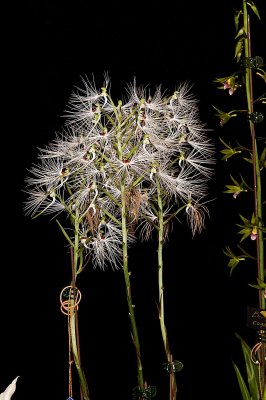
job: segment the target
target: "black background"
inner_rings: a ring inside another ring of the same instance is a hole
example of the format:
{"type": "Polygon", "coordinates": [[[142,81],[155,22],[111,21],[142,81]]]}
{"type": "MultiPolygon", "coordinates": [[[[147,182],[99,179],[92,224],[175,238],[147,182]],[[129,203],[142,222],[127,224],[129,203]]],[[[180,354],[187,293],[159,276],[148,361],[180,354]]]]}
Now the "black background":
{"type": "MultiPolygon", "coordinates": [[[[35,160],[37,148],[47,144],[62,127],[64,122],[63,114],[73,86],[82,86],[81,77],[93,77],[100,87],[105,71],[110,75],[113,96],[119,98],[126,84],[137,78],[137,84],[160,85],[172,92],[180,82],[189,81],[198,100],[201,118],[210,130],[209,134],[217,146],[217,160],[214,177],[210,183],[210,215],[204,232],[193,239],[184,219],[176,224],[165,249],[165,275],[166,319],[171,347],[175,358],[183,362],[185,368],[177,375],[179,399],[241,399],[232,364],[232,359],[241,365],[242,355],[234,335],[235,330],[252,343],[255,334],[245,327],[247,305],[257,306],[256,291],[247,287],[247,282],[255,279],[254,270],[245,267],[235,271],[231,278],[221,249],[235,236],[234,219],[241,199],[235,201],[222,193],[230,168],[219,161],[219,137],[221,129],[212,107],[229,108],[231,100],[226,92],[219,91],[213,81],[217,77],[229,75],[237,68],[234,59],[234,10],[241,8],[242,2],[225,0],[216,3],[185,1],[129,2],[49,1],[14,3],[3,17],[6,26],[3,36],[4,65],[7,71],[2,74],[2,86],[5,90],[4,101],[2,141],[2,252],[1,275],[2,295],[0,377],[0,392],[19,374],[17,390],[12,399],[66,399],[68,395],[68,366],[67,321],[60,311],[59,295],[63,287],[70,283],[71,271],[68,250],[55,222],[43,217],[33,221],[23,213],[24,181],[29,167],[35,160]]],[[[89,266],[81,275],[78,284],[83,296],[79,312],[82,363],[86,372],[92,400],[114,399],[129,400],[136,381],[136,363],[130,333],[122,271],[99,271],[89,266]]],[[[156,253],[155,243],[135,245],[130,251],[133,297],[141,342],[145,378],[149,384],[158,386],[158,400],[167,399],[168,376],[162,367],[164,359],[157,312],[156,253]]],[[[263,22],[251,17],[255,27],[252,36],[254,53],[265,57],[265,0],[256,0],[263,22]]],[[[74,399],[80,398],[75,390],[74,399]]]]}

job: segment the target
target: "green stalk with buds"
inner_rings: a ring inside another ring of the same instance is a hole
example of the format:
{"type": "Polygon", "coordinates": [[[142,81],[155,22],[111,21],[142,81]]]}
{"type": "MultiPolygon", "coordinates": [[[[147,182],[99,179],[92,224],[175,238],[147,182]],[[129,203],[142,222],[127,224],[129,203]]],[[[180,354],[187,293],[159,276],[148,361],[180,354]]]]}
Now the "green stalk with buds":
{"type": "MultiPolygon", "coordinates": [[[[263,210],[262,187],[262,177],[265,172],[266,162],[266,154],[265,139],[256,135],[257,125],[263,121],[263,115],[261,111],[255,109],[266,102],[265,93],[254,99],[254,78],[262,79],[265,86],[266,74],[262,67],[263,61],[260,56],[252,57],[250,18],[249,10],[260,19],[259,11],[253,1],[243,0],[241,10],[235,12],[236,39],[235,58],[241,68],[230,76],[214,80],[221,84],[223,89],[228,89],[230,95],[238,96],[235,92],[240,94],[247,109],[238,110],[235,106],[231,111],[225,112],[215,108],[220,119],[220,123],[223,127],[232,117],[237,118],[246,117],[246,123],[248,127],[250,145],[240,145],[236,134],[236,146],[220,138],[224,148],[220,151],[223,155],[222,160],[241,159],[251,165],[250,176],[244,179],[241,174],[239,179],[231,175],[232,183],[226,185],[226,193],[233,195],[234,199],[251,193],[253,198],[250,202],[251,212],[246,216],[239,214],[240,220],[236,225],[241,229],[237,232],[241,236],[240,241],[237,245],[238,254],[227,245],[223,253],[229,258],[228,265],[231,274],[236,267],[246,261],[252,260],[256,262],[257,270],[257,283],[248,285],[258,290],[258,310],[261,314],[260,326],[265,327],[265,309],[266,287],[265,278],[266,270],[264,264],[264,247],[263,243],[266,230],[263,221],[263,210]],[[243,248],[241,242],[249,238],[255,243],[253,254],[243,248]]],[[[265,357],[266,329],[257,329],[258,341],[251,350],[245,341],[237,335],[241,343],[245,359],[248,378],[248,386],[246,385],[238,367],[234,364],[243,399],[255,399],[264,400],[266,396],[265,357]]],[[[243,141],[243,136],[239,140],[243,141]]]]}

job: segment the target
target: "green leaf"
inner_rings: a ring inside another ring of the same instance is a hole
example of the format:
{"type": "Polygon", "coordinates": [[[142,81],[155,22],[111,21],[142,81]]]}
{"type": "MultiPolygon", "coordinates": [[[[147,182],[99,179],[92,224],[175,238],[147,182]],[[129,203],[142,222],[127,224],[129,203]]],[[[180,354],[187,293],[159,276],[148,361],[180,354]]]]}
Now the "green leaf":
{"type": "Polygon", "coordinates": [[[266,147],[265,147],[262,152],[261,157],[260,155],[260,160],[259,165],[260,163],[260,169],[265,168],[266,168],[266,147]]]}
{"type": "Polygon", "coordinates": [[[249,390],[252,397],[252,399],[259,399],[259,383],[258,385],[259,379],[258,370],[257,368],[252,361],[250,356],[251,350],[251,349],[245,341],[236,333],[236,337],[240,340],[243,354],[244,356],[247,375],[249,390]]]}
{"type": "Polygon", "coordinates": [[[241,11],[236,11],[234,15],[234,19],[236,30],[238,30],[240,15],[241,17],[241,11]]]}
{"type": "Polygon", "coordinates": [[[234,57],[239,61],[241,57],[243,49],[243,46],[244,40],[242,36],[238,41],[235,48],[235,53],[234,57]]]}
{"type": "Polygon", "coordinates": [[[105,214],[116,223],[121,226],[121,224],[122,224],[120,220],[119,220],[107,210],[102,207],[102,210],[104,213],[105,214]]]}
{"type": "Polygon", "coordinates": [[[252,400],[251,398],[248,390],[244,380],[241,374],[239,369],[235,363],[233,362],[232,362],[236,373],[239,386],[241,391],[242,397],[243,400],[252,400]]]}
{"type": "Polygon", "coordinates": [[[56,220],[56,221],[60,228],[63,234],[72,247],[74,247],[74,245],[70,238],[63,227],[57,219],[56,220]]]}
{"type": "Polygon", "coordinates": [[[164,219],[163,225],[167,225],[174,217],[176,217],[177,214],[186,207],[188,206],[186,204],[184,205],[179,208],[165,220],[164,219]]]}
{"type": "Polygon", "coordinates": [[[237,33],[235,37],[235,39],[239,37],[244,35],[245,31],[244,32],[244,27],[242,27],[237,33]]]}
{"type": "Polygon", "coordinates": [[[261,19],[260,16],[259,12],[256,6],[253,2],[249,1],[251,2],[247,2],[247,3],[251,8],[254,13],[258,18],[259,19],[261,19]]]}

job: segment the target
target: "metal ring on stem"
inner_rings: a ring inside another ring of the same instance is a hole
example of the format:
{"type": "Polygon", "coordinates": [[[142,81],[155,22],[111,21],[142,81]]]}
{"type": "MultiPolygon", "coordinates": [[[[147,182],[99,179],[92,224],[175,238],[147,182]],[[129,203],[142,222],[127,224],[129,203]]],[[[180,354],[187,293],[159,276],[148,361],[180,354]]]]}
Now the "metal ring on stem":
{"type": "Polygon", "coordinates": [[[60,308],[62,313],[69,316],[71,312],[71,310],[78,310],[78,304],[80,303],[81,299],[81,293],[76,287],[70,286],[68,286],[63,289],[62,290],[60,294],[60,300],[61,306],[60,308]],[[68,295],[68,299],[64,300],[63,301],[63,297],[67,297],[68,295]],[[72,300],[74,300],[74,302],[72,305],[72,300]]]}

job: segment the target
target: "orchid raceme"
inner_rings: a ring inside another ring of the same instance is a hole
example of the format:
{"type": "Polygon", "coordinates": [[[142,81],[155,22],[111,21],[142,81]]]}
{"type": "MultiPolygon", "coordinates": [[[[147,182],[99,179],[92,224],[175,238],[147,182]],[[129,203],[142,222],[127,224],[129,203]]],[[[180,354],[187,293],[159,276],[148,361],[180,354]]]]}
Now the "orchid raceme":
{"type": "MultiPolygon", "coordinates": [[[[85,90],[72,95],[69,102],[70,108],[67,112],[67,129],[51,143],[39,151],[39,162],[30,167],[30,176],[26,178],[28,200],[25,204],[25,213],[35,216],[39,213],[66,212],[70,217],[74,215],[74,210],[78,208],[79,224],[87,227],[87,233],[91,232],[91,226],[88,222],[88,214],[95,220],[96,209],[98,222],[105,218],[112,219],[114,224],[121,224],[121,181],[125,186],[126,194],[138,191],[149,196],[155,185],[155,175],[161,183],[162,189],[168,196],[192,202],[207,194],[206,184],[212,173],[211,169],[213,148],[197,115],[196,101],[189,92],[187,84],[181,85],[172,96],[164,96],[158,87],[152,97],[146,89],[137,87],[135,82],[128,86],[128,97],[123,105],[121,101],[116,105],[108,92],[108,79],[104,87],[98,90],[89,82],[85,82],[85,90]]],[[[116,268],[116,263],[111,264],[116,268]]],[[[148,199],[142,206],[148,203],[148,199]]]]}
{"type": "MultiPolygon", "coordinates": [[[[253,56],[251,28],[251,22],[261,18],[256,5],[253,1],[241,0],[242,6],[240,10],[236,10],[234,17],[236,32],[234,39],[236,39],[234,57],[238,64],[237,71],[229,77],[216,79],[215,81],[225,85],[225,89],[229,89],[230,98],[226,97],[231,109],[227,114],[215,107],[222,125],[230,121],[231,117],[235,117],[235,123],[241,115],[246,117],[246,125],[240,123],[233,133],[229,130],[230,140],[235,142],[230,144],[229,139],[221,140],[224,147],[221,151],[223,160],[229,161],[234,160],[231,164],[233,172],[230,176],[231,184],[226,184],[224,193],[229,193],[239,207],[238,220],[235,225],[241,229],[236,232],[240,236],[236,244],[236,251],[231,249],[231,245],[226,245],[223,252],[228,258],[227,264],[230,269],[230,276],[237,266],[243,265],[250,265],[255,267],[255,277],[258,284],[249,284],[249,286],[257,289],[258,297],[258,308],[265,311],[265,264],[264,260],[265,220],[263,216],[263,182],[265,170],[265,157],[266,153],[264,135],[256,133],[265,131],[260,125],[263,120],[262,106],[265,102],[265,93],[259,94],[264,89],[265,81],[265,72],[262,68],[264,60],[259,56],[253,56]],[[245,243],[249,240],[254,243],[248,245],[248,251],[242,248],[242,242],[245,243]],[[240,170],[243,169],[244,179],[240,170]],[[241,104],[241,109],[237,108],[241,104]]],[[[266,398],[265,351],[265,338],[261,334],[258,326],[256,343],[245,358],[248,386],[235,363],[234,366],[239,384],[243,397],[261,400],[266,398]],[[252,355],[256,354],[256,360],[252,355]]],[[[242,344],[245,342],[241,339],[242,344]]]]}
{"type": "Polygon", "coordinates": [[[136,351],[138,375],[138,388],[142,392],[146,386],[143,375],[140,346],[131,295],[130,274],[128,268],[128,249],[135,240],[136,230],[139,225],[143,237],[148,237],[154,227],[161,235],[172,218],[182,211],[187,214],[193,234],[202,228],[207,210],[206,205],[201,205],[201,201],[207,194],[207,183],[212,174],[213,155],[214,149],[199,118],[197,102],[192,94],[188,83],[180,84],[172,94],[167,95],[161,91],[161,86],[155,89],[154,94],[146,87],[138,87],[135,80],[127,86],[123,100],[116,101],[111,96],[108,77],[103,86],[98,89],[95,84],[84,79],[84,88],[73,91],[65,114],[66,122],[62,132],[56,135],[53,141],[39,150],[38,160],[29,170],[29,175],[26,179],[26,191],[25,213],[34,218],[43,214],[54,214],[61,230],[74,253],[74,281],[88,262],[102,269],[123,267],[133,340],[136,351]],[[63,226],[67,222],[70,226],[63,226]]]}

